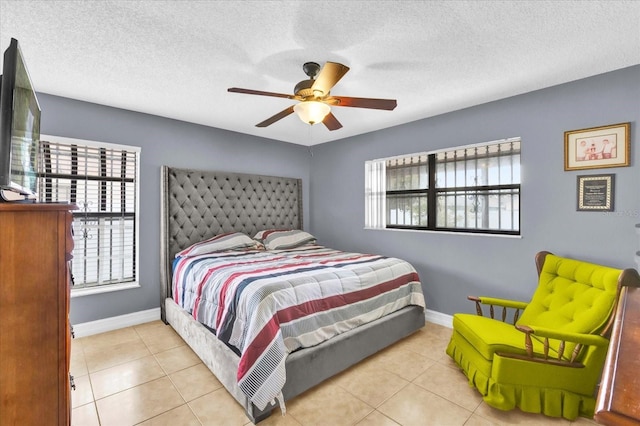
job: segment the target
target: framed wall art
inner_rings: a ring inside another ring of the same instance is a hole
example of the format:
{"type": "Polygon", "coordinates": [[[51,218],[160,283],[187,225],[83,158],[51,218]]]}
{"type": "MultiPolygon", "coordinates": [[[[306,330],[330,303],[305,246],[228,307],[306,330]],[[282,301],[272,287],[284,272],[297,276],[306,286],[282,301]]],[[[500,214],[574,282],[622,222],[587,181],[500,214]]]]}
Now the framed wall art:
{"type": "Polygon", "coordinates": [[[618,124],[564,132],[565,144],[565,170],[574,170],[630,166],[630,123],[621,123],[618,124]]]}
{"type": "Polygon", "coordinates": [[[609,212],[614,211],[614,186],[615,174],[606,174],[604,175],[591,175],[577,176],[577,211],[592,211],[609,212]]]}

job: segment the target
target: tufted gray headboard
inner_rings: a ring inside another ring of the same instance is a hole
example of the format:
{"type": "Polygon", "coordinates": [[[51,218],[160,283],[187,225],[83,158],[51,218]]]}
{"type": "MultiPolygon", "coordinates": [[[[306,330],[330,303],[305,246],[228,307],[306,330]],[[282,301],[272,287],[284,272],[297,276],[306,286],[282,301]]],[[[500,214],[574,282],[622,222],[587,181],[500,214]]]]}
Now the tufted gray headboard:
{"type": "Polygon", "coordinates": [[[222,172],[181,169],[161,166],[161,317],[165,320],[164,299],[171,296],[171,279],[172,263],[176,253],[192,244],[225,232],[242,232],[250,236],[263,229],[303,229],[302,198],[302,179],[222,172]]]}

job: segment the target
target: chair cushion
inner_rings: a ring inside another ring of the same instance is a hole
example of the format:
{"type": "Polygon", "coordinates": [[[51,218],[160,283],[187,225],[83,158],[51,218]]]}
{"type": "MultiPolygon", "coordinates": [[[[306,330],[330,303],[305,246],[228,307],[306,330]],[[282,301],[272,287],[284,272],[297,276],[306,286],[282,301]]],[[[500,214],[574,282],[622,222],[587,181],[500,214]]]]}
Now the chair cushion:
{"type": "MultiPolygon", "coordinates": [[[[470,314],[465,314],[460,313],[454,314],[453,321],[453,328],[463,337],[487,360],[492,360],[495,352],[502,352],[526,355],[525,344],[525,334],[516,329],[514,325],[486,317],[470,314]]],[[[535,339],[532,339],[534,353],[543,354],[544,352],[543,344],[535,339]]],[[[548,355],[556,357],[557,353],[551,348],[548,355]]]]}

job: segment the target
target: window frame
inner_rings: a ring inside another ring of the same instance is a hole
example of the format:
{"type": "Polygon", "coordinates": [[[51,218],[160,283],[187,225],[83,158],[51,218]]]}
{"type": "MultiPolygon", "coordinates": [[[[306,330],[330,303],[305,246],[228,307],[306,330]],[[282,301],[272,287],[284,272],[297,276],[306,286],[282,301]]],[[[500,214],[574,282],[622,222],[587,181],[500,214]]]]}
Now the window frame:
{"type": "MultiPolygon", "coordinates": [[[[428,184],[427,188],[418,188],[399,190],[384,190],[385,208],[385,215],[384,226],[368,226],[365,221],[365,229],[411,230],[413,231],[464,234],[496,235],[521,237],[521,195],[522,191],[521,156],[519,161],[520,178],[518,183],[490,185],[437,187],[436,183],[437,167],[437,154],[441,153],[480,147],[516,142],[520,144],[518,154],[521,155],[522,149],[522,142],[520,137],[509,138],[474,144],[396,156],[372,160],[370,162],[384,161],[386,166],[387,161],[413,157],[421,155],[427,155],[428,184]],[[512,230],[485,228],[449,227],[437,226],[437,200],[439,195],[458,192],[468,194],[469,192],[484,193],[489,197],[493,192],[512,191],[509,195],[517,194],[518,200],[517,218],[518,230],[512,230]],[[389,195],[396,196],[427,195],[427,226],[394,224],[389,224],[387,219],[389,195]]],[[[365,191],[365,212],[370,208],[370,201],[368,191],[365,191]]],[[[371,179],[367,175],[366,180],[371,179]]]]}
{"type": "MultiPolygon", "coordinates": [[[[137,157],[135,163],[135,187],[134,236],[134,279],[131,281],[122,281],[82,287],[78,288],[71,287],[71,298],[112,292],[140,287],[140,246],[139,242],[140,236],[140,167],[141,147],[130,145],[109,143],[92,140],[78,139],[49,135],[41,135],[39,140],[48,142],[69,145],[87,146],[92,148],[121,150],[135,153],[137,157]]],[[[42,176],[39,168],[38,178],[39,192],[40,194],[40,186],[46,177],[42,176]]],[[[72,211],[75,223],[76,217],[82,214],[78,211],[72,211]]]]}

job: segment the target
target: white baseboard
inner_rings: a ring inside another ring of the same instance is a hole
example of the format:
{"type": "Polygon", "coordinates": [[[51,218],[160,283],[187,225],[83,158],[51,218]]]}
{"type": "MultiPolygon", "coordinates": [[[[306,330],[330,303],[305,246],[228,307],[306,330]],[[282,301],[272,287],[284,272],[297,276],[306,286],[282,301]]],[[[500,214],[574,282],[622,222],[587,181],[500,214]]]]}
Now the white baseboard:
{"type": "Polygon", "coordinates": [[[75,337],[79,338],[114,330],[153,321],[160,319],[160,307],[151,309],[99,320],[77,324],[73,325],[75,337]]]}
{"type": "MultiPolygon", "coordinates": [[[[83,323],[73,325],[75,336],[79,338],[132,326],[161,319],[160,318],[160,308],[155,308],[147,310],[136,312],[119,316],[83,323]]],[[[435,311],[426,309],[425,316],[426,321],[447,327],[452,329],[452,316],[435,311]]]]}
{"type": "Polygon", "coordinates": [[[452,322],[453,320],[453,316],[435,311],[427,309],[425,312],[425,317],[426,321],[440,325],[450,328],[453,328],[452,322]]]}

